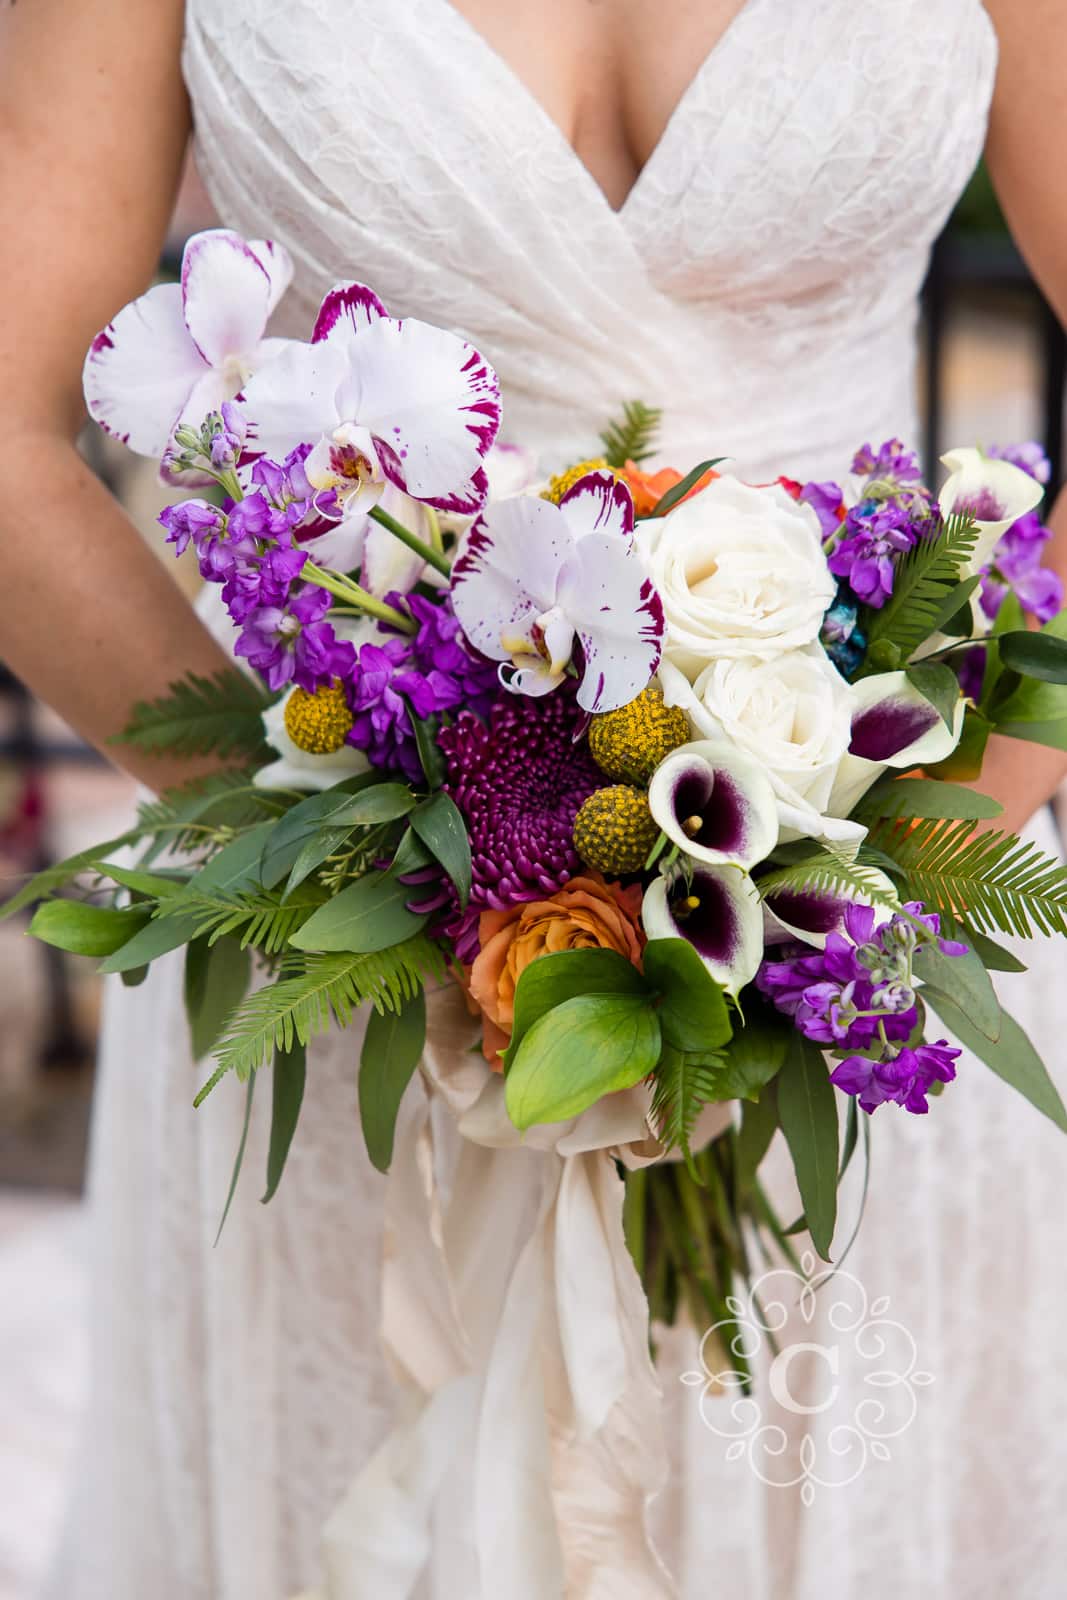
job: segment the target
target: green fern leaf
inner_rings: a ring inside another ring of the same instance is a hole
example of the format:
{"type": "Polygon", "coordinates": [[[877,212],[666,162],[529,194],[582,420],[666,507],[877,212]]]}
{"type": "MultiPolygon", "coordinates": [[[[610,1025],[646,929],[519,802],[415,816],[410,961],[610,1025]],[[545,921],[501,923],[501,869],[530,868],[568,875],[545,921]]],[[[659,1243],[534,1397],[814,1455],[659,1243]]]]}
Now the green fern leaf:
{"type": "Polygon", "coordinates": [[[208,678],[191,673],[171,684],[167,696],[135,704],[126,728],[110,742],[134,746],[144,751],[189,755],[215,752],[224,757],[236,752],[255,756],[263,746],[262,714],[274,698],[261,686],[235,669],[224,669],[208,678]]]}
{"type": "Polygon", "coordinates": [[[193,850],[202,845],[219,829],[239,831],[280,813],[287,807],[278,796],[251,783],[248,770],[226,769],[163,792],[159,800],[139,806],[135,833],[142,838],[153,838],[155,842],[145,859],[150,860],[163,851],[193,850]]]}
{"type": "Polygon", "coordinates": [[[866,609],[864,615],[868,638],[867,671],[877,671],[906,663],[918,647],[936,630],[947,594],[958,582],[963,569],[977,544],[978,527],[970,515],[958,515],[948,518],[934,537],[921,537],[897,565],[892,596],[880,610],[866,609]]]}
{"type": "Polygon", "coordinates": [[[622,418],[610,424],[600,435],[605,458],[612,467],[622,469],[628,460],[638,464],[653,454],[655,437],[662,419],[662,410],[646,406],[641,400],[625,403],[622,418]]]}
{"type": "Polygon", "coordinates": [[[420,934],[392,948],[372,954],[331,953],[304,957],[296,970],[286,968],[278,981],[249,995],[233,1015],[215,1052],[219,1067],[197,1098],[197,1105],[221,1077],[232,1070],[243,1080],[267,1061],[275,1049],[290,1051],[295,1040],[303,1044],[335,1023],[342,1028],[348,1025],[354,1011],[369,1001],[378,1012],[396,1011],[420,989],[427,977],[443,978],[445,961],[438,946],[420,934]]]}
{"type": "Polygon", "coordinates": [[[1042,934],[1067,934],[1067,867],[1015,835],[997,831],[975,833],[973,822],[965,819],[887,819],[874,824],[867,841],[891,859],[903,877],[906,896],[950,917],[958,916],[982,933],[1001,932],[1025,937],[1042,934]]]}
{"type": "Polygon", "coordinates": [[[762,896],[777,890],[799,893],[861,895],[876,903],[896,908],[896,897],[890,895],[873,867],[865,864],[862,860],[850,861],[826,849],[818,854],[772,872],[758,880],[758,888],[762,896]]]}
{"type": "Polygon", "coordinates": [[[310,882],[284,902],[268,892],[212,892],[198,890],[195,879],[180,895],[172,896],[166,908],[168,915],[191,912],[198,920],[194,937],[207,936],[211,945],[228,936],[236,938],[242,948],[252,946],[270,956],[285,948],[292,935],[328,897],[319,885],[310,882]]]}
{"type": "Polygon", "coordinates": [[[668,1149],[679,1148],[689,1157],[689,1141],[699,1112],[706,1103],[717,1098],[717,1083],[725,1062],[718,1056],[706,1060],[668,1046],[664,1049],[654,1073],[654,1086],[651,1112],[661,1140],[668,1149]]]}

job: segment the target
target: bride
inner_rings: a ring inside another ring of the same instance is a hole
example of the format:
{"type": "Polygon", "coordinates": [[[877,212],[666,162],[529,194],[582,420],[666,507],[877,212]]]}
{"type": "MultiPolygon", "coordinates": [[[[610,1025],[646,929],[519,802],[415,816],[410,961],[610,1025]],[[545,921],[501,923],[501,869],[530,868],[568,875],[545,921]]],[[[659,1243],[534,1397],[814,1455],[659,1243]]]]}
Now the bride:
{"type": "MultiPolygon", "coordinates": [[[[1067,120],[1060,91],[1067,62],[1067,16],[1056,0],[657,0],[411,0],[385,8],[359,0],[81,0],[10,0],[0,14],[1,394],[5,448],[5,659],[88,737],[103,745],[130,707],[185,671],[214,672],[226,657],[72,448],[82,417],[78,375],[89,338],[152,277],[192,116],[201,170],[226,225],[285,243],[297,266],[283,331],[305,335],[323,290],[346,273],[372,283],[393,310],[455,328],[486,351],[504,383],[506,436],[538,450],[546,468],[595,445],[597,430],[629,397],[664,405],[664,461],[729,454],[746,476],[839,477],[863,440],[914,439],[914,324],[927,253],[984,145],[1008,216],[1047,293],[1067,313],[1067,120]]],[[[314,1051],[306,1105],[281,1194],[266,1211],[246,1186],[217,1249],[211,1247],[244,1103],[236,1084],[196,1116],[176,955],[108,999],[93,1152],[93,1399],[65,1562],[54,1591],[65,1600],[280,1600],[323,1583],[317,1547],[323,1520],[391,1428],[393,1388],[376,1341],[384,1180],[365,1163],[355,1109],[355,1045],[335,1037],[314,1051]]],[[[910,1428],[853,1483],[809,1495],[769,1484],[726,1451],[679,1377],[697,1361],[693,1330],[676,1330],[659,1347],[672,1483],[654,1509],[658,1544],[683,1596],[725,1600],[1052,1599],[1067,1568],[1067,1365],[1062,1354],[1067,1227],[1060,1134],[974,1061],[928,1121],[883,1115],[872,1203],[850,1268],[912,1334],[932,1379],[910,1428]]],[[[402,1552],[416,1579],[347,1589],[339,1599],[508,1600],[478,1580],[461,1458],[419,1547],[402,1552]]],[[[1050,948],[1034,948],[1011,997],[1055,1071],[1067,1002],[1050,948]]],[[[1024,825],[1060,779],[1061,757],[1015,746],[987,769],[1010,826],[1024,825]]],[[[862,1397],[846,1353],[834,1371],[842,1410],[792,1418],[832,1449],[831,1427],[862,1397]]],[[[570,1600],[650,1594],[621,1572],[566,1589],[570,1600]]],[[[127,752],[129,770],[156,790],[196,769],[127,752]]]]}

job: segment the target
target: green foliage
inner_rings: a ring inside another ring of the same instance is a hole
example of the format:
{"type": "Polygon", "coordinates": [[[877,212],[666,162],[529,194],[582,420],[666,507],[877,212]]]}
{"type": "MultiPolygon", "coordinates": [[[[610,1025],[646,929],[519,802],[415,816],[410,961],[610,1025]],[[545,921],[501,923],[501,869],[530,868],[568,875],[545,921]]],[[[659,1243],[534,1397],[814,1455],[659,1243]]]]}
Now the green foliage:
{"type": "Polygon", "coordinates": [[[395,1012],[371,1014],[364,1037],[358,1087],[361,1122],[369,1158],[378,1170],[387,1173],[392,1159],[396,1121],[401,1100],[422,1055],[426,1032],[425,995],[420,989],[404,1001],[395,1012]]]}
{"type": "Polygon", "coordinates": [[[661,1034],[656,1014],[643,995],[598,994],[578,996],[562,1003],[532,1025],[515,1054],[506,1078],[506,1106],[514,1126],[523,1131],[535,1124],[561,1121],[577,1116],[604,1095],[633,1086],[653,1070],[661,1053],[661,1034]]]}
{"type": "Polygon", "coordinates": [[[404,815],[415,804],[414,799],[405,785],[385,782],[379,772],[346,779],[326,790],[309,795],[287,810],[267,837],[260,862],[260,881],[268,888],[272,888],[290,873],[305,847],[312,845],[328,830],[343,829],[342,838],[358,825],[367,825],[384,819],[378,813],[385,812],[385,820],[404,815]]]}
{"type": "Polygon", "coordinates": [[[216,1054],[220,1067],[197,1098],[197,1104],[220,1077],[233,1070],[241,1079],[258,1069],[275,1049],[290,1050],[295,1039],[304,1044],[335,1022],[345,1028],[356,1009],[368,1001],[380,1012],[395,1010],[421,988],[425,977],[443,977],[444,964],[440,949],[425,937],[417,936],[384,952],[358,954],[342,953],[307,956],[296,969],[287,965],[280,980],[249,995],[230,1019],[216,1054]]]}
{"type": "Polygon", "coordinates": [[[224,757],[236,753],[252,758],[264,749],[262,714],[275,698],[253,680],[234,669],[224,669],[208,677],[190,673],[170,685],[169,695],[135,704],[126,728],[110,742],[133,746],[145,752],[191,755],[215,752],[224,757]]]}
{"type": "Polygon", "coordinates": [[[541,1018],[566,1001],[584,995],[606,994],[627,995],[651,998],[651,991],[636,968],[619,953],[605,949],[577,949],[540,956],[523,970],[516,988],[511,1041],[504,1055],[505,1070],[510,1068],[527,1032],[541,1018]]]}
{"type": "Polygon", "coordinates": [[[662,410],[646,406],[642,401],[631,401],[624,404],[622,419],[610,423],[600,436],[605,458],[612,467],[622,469],[628,460],[638,464],[654,453],[656,436],[662,419],[662,410]]]}
{"type": "Polygon", "coordinates": [[[817,1253],[828,1261],[836,1221],[839,1145],[837,1100],[821,1050],[794,1030],[789,1040],[784,1063],[777,1079],[777,1101],[780,1124],[792,1157],[807,1228],[817,1253]]]}
{"type": "Polygon", "coordinates": [[[703,461],[693,468],[676,484],[666,491],[645,520],[663,517],[686,497],[708,470],[718,465],[723,458],[712,458],[703,461]]]}
{"type": "Polygon", "coordinates": [[[233,937],[242,949],[253,945],[267,955],[277,954],[288,945],[293,935],[326,900],[325,892],[317,885],[306,886],[283,902],[266,891],[235,892],[200,890],[194,881],[192,888],[182,896],[182,906],[195,920],[195,938],[205,937],[212,946],[225,937],[233,937]]]}
{"type": "Polygon", "coordinates": [[[931,987],[922,990],[925,1002],[966,1047],[1059,1127],[1067,1133],[1067,1114],[1060,1096],[1044,1065],[1024,1031],[1008,1014],[1002,1011],[997,1040],[991,1040],[972,1024],[972,1020],[953,998],[931,987]]]}
{"type": "Polygon", "coordinates": [[[416,741],[416,747],[427,786],[432,790],[440,789],[446,774],[446,761],[436,742],[441,719],[435,715],[428,718],[420,718],[405,695],[401,696],[407,705],[408,715],[416,741]]]}
{"type": "Polygon", "coordinates": [[[999,636],[997,643],[1002,663],[1007,669],[1047,683],[1062,685],[1067,684],[1067,640],[1048,633],[1025,630],[1017,632],[1008,632],[999,636]]]}
{"type": "Polygon", "coordinates": [[[924,946],[914,959],[914,972],[924,985],[948,990],[964,1008],[977,1029],[991,1041],[999,1039],[1001,1021],[1001,1008],[987,969],[977,952],[971,948],[965,956],[949,956],[942,953],[934,942],[924,946]]]}
{"type": "Polygon", "coordinates": [[[272,1115],[267,1164],[267,1184],[261,1203],[268,1204],[276,1192],[281,1179],[298,1121],[303,1099],[306,1077],[306,1047],[296,1040],[289,1050],[275,1050],[272,1074],[272,1115]]]}
{"type": "Polygon", "coordinates": [[[183,916],[170,916],[153,919],[134,933],[126,942],[103,961],[100,968],[101,973],[125,973],[134,971],[186,944],[196,936],[196,920],[187,914],[183,916]]]}
{"type": "Polygon", "coordinates": [[[448,875],[458,894],[461,908],[465,908],[469,897],[472,871],[470,843],[465,821],[451,797],[441,790],[419,805],[411,814],[410,827],[448,875]]]}
{"type": "Polygon", "coordinates": [[[956,784],[927,779],[888,777],[880,780],[863,796],[852,814],[862,821],[879,818],[949,818],[975,820],[993,819],[1002,813],[1004,806],[991,798],[956,784]]]}
{"type": "Polygon", "coordinates": [[[251,954],[230,938],[213,944],[203,937],[194,940],[187,946],[184,973],[184,998],[194,1058],[199,1060],[210,1054],[230,1017],[247,992],[251,974],[251,954]]]}
{"type": "MultiPolygon", "coordinates": [[[[275,816],[285,807],[277,796],[252,784],[245,770],[225,769],[168,790],[158,800],[139,806],[137,826],[132,833],[133,838],[152,838],[154,843],[142,865],[164,851],[195,851],[211,844],[219,832],[245,829],[266,818],[275,816]]],[[[108,847],[100,846],[95,853],[102,856],[108,847]]]]}
{"type": "Polygon", "coordinates": [[[881,610],[864,609],[863,617],[868,636],[868,670],[877,671],[893,657],[899,665],[907,662],[918,647],[937,629],[948,593],[959,582],[961,573],[977,544],[979,530],[969,514],[949,517],[934,537],[922,537],[898,562],[892,595],[881,610]]]}
{"type": "Polygon", "coordinates": [[[1067,933],[1067,870],[1056,860],[1014,835],[994,830],[976,834],[968,819],[902,819],[874,824],[868,842],[891,858],[904,881],[905,898],[923,901],[928,908],[953,916],[960,914],[981,933],[999,931],[1030,938],[1035,933],[1067,933]]]}
{"type": "Polygon", "coordinates": [[[760,879],[758,887],[762,896],[781,889],[792,893],[838,894],[867,897],[871,902],[897,909],[897,897],[889,893],[876,875],[874,869],[860,861],[849,861],[825,848],[791,865],[778,868],[760,879]]]}
{"type": "Polygon", "coordinates": [[[295,948],[312,951],[345,951],[362,954],[382,951],[412,937],[425,925],[426,919],[407,910],[407,901],[413,898],[413,889],[401,882],[396,871],[383,872],[373,871],[358,879],[313,913],[290,939],[295,948]]]}
{"type": "Polygon", "coordinates": [[[36,901],[44,899],[94,868],[97,858],[136,841],[137,833],[132,831],[109,841],[91,846],[36,874],[0,906],[0,921],[7,919],[36,901]]]}
{"type": "Polygon", "coordinates": [[[68,952],[91,957],[110,956],[143,928],[149,917],[148,908],[134,907],[124,909],[86,904],[79,901],[57,899],[41,904],[30,923],[29,933],[44,942],[68,952]]]}
{"type": "Polygon", "coordinates": [[[960,700],[960,686],[956,675],[948,665],[921,662],[906,668],[906,675],[911,686],[933,706],[948,729],[953,729],[957,710],[960,700]]]}
{"type": "Polygon", "coordinates": [[[691,944],[680,937],[650,940],[644,951],[644,974],[646,982],[658,994],[660,1001],[658,1014],[664,1042],[676,1050],[709,1058],[730,1040],[732,1029],[722,987],[712,977],[691,944]]]}
{"type": "Polygon", "coordinates": [[[248,1079],[243,1124],[228,1191],[215,1240],[216,1247],[221,1237],[235,1193],[243,1164],[250,1124],[255,1085],[255,1076],[248,1079]]]}
{"type": "Polygon", "coordinates": [[[745,1025],[737,1029],[724,1052],[723,1069],[719,1079],[717,1098],[757,1099],[766,1084],[776,1077],[783,1063],[793,1028],[789,1022],[768,1012],[761,1013],[753,1007],[753,1014],[747,1017],[745,1025]]]}
{"type": "Polygon", "coordinates": [[[660,1139],[668,1149],[679,1148],[688,1159],[690,1155],[689,1141],[700,1110],[709,1102],[722,1099],[718,1087],[722,1059],[716,1056],[706,1057],[677,1048],[669,1044],[664,1044],[655,1072],[651,1112],[660,1139]]]}

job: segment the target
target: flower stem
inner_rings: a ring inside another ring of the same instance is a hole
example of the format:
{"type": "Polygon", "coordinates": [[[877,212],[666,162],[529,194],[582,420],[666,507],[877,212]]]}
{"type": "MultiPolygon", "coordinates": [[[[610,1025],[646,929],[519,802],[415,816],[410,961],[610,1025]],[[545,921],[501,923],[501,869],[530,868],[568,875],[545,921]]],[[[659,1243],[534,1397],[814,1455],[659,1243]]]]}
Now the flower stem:
{"type": "Polygon", "coordinates": [[[625,1239],[639,1276],[644,1277],[646,1261],[646,1216],[648,1176],[647,1169],[643,1168],[628,1172],[625,1177],[623,1220],[625,1239]]]}
{"type": "Polygon", "coordinates": [[[370,517],[388,530],[403,543],[444,576],[449,576],[451,570],[450,563],[444,555],[409,530],[378,505],[369,512],[370,517]]]}
{"type": "Polygon", "coordinates": [[[353,581],[340,575],[317,567],[308,561],[301,570],[300,577],[318,586],[355,607],[361,612],[389,623],[403,632],[411,634],[417,631],[416,624],[397,609],[378,599],[353,581]]]}

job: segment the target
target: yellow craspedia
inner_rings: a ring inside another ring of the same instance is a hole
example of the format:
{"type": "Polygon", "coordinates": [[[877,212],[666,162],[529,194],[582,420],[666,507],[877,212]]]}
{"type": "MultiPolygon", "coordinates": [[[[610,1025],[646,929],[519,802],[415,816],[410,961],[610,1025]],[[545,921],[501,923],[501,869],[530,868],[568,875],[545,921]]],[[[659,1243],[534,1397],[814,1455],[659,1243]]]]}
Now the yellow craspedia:
{"type": "Polygon", "coordinates": [[[336,678],[331,685],[311,694],[300,688],[293,689],[285,703],[284,720],[287,733],[297,747],[310,754],[324,755],[334,753],[342,748],[353,725],[353,718],[346,701],[342,686],[336,678]]]}
{"type": "Polygon", "coordinates": [[[558,504],[565,494],[587,473],[595,471],[605,471],[610,473],[617,479],[624,478],[623,470],[610,466],[605,458],[592,458],[575,464],[562,473],[552,477],[547,488],[542,493],[541,497],[558,504]]]}
{"type": "Polygon", "coordinates": [[[589,732],[590,751],[596,763],[607,776],[631,785],[645,786],[661,761],[675,749],[688,742],[691,737],[687,718],[682,708],[665,706],[662,689],[651,685],[626,706],[593,717],[589,732]]]}
{"type": "Polygon", "coordinates": [[[631,786],[621,784],[595,791],[581,806],[574,823],[573,837],[576,850],[585,864],[606,874],[625,874],[641,871],[659,833],[658,825],[653,818],[644,791],[631,786]]]}

